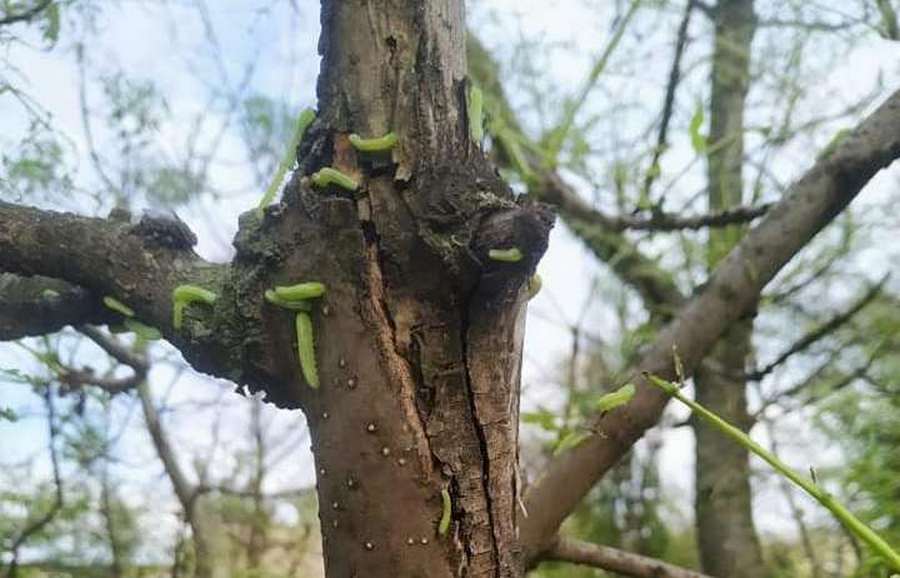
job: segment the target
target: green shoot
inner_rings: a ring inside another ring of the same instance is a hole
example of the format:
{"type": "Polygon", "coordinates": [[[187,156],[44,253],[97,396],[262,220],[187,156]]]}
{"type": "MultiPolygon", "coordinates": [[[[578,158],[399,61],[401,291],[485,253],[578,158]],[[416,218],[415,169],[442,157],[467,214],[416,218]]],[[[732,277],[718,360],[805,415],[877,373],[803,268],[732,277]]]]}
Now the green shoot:
{"type": "Polygon", "coordinates": [[[261,219],[265,207],[272,203],[286,173],[295,162],[297,153],[297,149],[304,135],[306,130],[315,118],[316,114],[313,109],[308,108],[303,110],[299,116],[295,130],[286,152],[279,164],[272,181],[261,199],[257,209],[257,214],[261,219]]]}
{"type": "Polygon", "coordinates": [[[868,526],[854,515],[842,504],[812,481],[799,474],[784,463],[775,455],[754,441],[744,432],[730,424],[714,413],[682,394],[678,385],[645,372],[646,379],[652,384],[687,406],[696,414],[721,432],[761,458],[780,474],[797,485],[831,512],[849,531],[867,544],[895,570],[900,571],[900,554],[895,550],[868,526]]]}

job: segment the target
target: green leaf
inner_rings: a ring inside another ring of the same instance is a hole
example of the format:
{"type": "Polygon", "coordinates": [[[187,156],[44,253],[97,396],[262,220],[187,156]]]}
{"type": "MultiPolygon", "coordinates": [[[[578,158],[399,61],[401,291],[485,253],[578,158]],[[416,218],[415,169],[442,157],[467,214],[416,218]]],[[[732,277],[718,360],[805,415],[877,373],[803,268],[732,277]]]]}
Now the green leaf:
{"type": "Polygon", "coordinates": [[[533,412],[524,412],[521,417],[523,423],[540,426],[543,430],[554,432],[560,430],[556,423],[556,416],[551,412],[543,409],[533,412]]]}
{"type": "Polygon", "coordinates": [[[704,110],[702,102],[698,102],[689,124],[689,132],[693,149],[699,155],[705,154],[707,147],[707,139],[705,135],[700,132],[702,126],[704,121],[704,110]]]}
{"type": "Polygon", "coordinates": [[[10,408],[0,407],[0,421],[6,420],[7,421],[13,422],[17,421],[18,417],[14,410],[10,408]]]}

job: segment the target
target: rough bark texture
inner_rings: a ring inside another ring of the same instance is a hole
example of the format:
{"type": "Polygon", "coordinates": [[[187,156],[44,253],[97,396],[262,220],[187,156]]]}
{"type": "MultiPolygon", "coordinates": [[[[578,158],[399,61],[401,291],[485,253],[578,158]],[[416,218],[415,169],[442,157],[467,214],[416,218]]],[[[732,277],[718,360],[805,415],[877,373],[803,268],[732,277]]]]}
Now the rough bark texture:
{"type": "MultiPolygon", "coordinates": [[[[762,578],[766,573],[759,540],[754,525],[748,451],[724,436],[704,420],[692,420],[696,439],[695,466],[695,518],[701,564],[704,571],[711,575],[738,578],[762,578]]],[[[743,199],[744,111],[751,75],[751,45],[755,26],[752,0],[720,0],[715,11],[715,38],[711,78],[710,129],[709,140],[715,150],[708,155],[708,194],[710,211],[719,211],[742,205],[743,199]]],[[[746,381],[743,377],[751,351],[753,324],[752,317],[737,321],[728,329],[706,359],[711,364],[698,367],[694,380],[697,401],[736,426],[748,429],[752,424],[747,412],[746,381]]],[[[733,226],[710,231],[708,249],[711,270],[733,248],[743,233],[743,227],[733,226]]]]}
{"type": "MultiPolygon", "coordinates": [[[[300,180],[289,186],[287,215],[332,214],[339,218],[342,234],[310,240],[309,246],[343,259],[332,271],[320,269],[294,278],[324,278],[330,287],[325,303],[333,313],[320,326],[320,369],[327,377],[318,395],[306,401],[317,462],[326,569],[329,576],[515,576],[519,575],[515,531],[518,384],[525,294],[521,288],[545,249],[551,218],[541,206],[520,207],[470,140],[465,110],[464,12],[460,1],[394,3],[389,11],[375,1],[358,3],[324,2],[319,117],[301,151],[305,173],[327,164],[362,181],[362,193],[350,198],[339,191],[324,201],[300,180]],[[354,153],[346,135],[379,136],[391,130],[402,136],[390,159],[371,159],[354,153]],[[451,494],[453,521],[447,537],[436,534],[444,487],[451,494]],[[523,251],[523,261],[513,264],[490,261],[488,250],[514,246],[523,251]]],[[[311,225],[304,222],[291,227],[299,238],[311,225]]]]}

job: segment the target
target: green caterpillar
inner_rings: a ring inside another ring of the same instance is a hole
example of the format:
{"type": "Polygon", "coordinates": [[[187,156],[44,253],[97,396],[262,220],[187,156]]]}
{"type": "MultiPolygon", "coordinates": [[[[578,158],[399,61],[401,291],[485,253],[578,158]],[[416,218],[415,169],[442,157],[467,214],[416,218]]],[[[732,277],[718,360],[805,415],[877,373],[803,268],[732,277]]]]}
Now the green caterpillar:
{"type": "Polygon", "coordinates": [[[319,380],[315,356],[314,336],[312,322],[309,312],[313,309],[309,300],[323,296],[327,287],[321,282],[305,282],[289,286],[277,286],[273,289],[266,290],[264,294],[265,299],[274,305],[296,312],[295,321],[295,328],[301,372],[304,378],[310,386],[316,390],[319,386],[319,380]]]}
{"type": "Polygon", "coordinates": [[[181,329],[183,322],[183,312],[185,307],[189,304],[195,302],[201,302],[210,305],[214,304],[218,296],[213,292],[195,285],[180,285],[173,290],[173,325],[176,330],[181,329]]]}
{"type": "Polygon", "coordinates": [[[135,313],[133,309],[111,296],[103,296],[103,304],[110,309],[126,317],[133,317],[135,313]]]}
{"type": "Polygon", "coordinates": [[[610,411],[629,402],[634,396],[636,392],[636,386],[630,383],[625,385],[616,391],[601,396],[596,403],[595,407],[598,412],[605,413],[610,411]]]}
{"type": "Polygon", "coordinates": [[[378,138],[364,139],[357,134],[350,134],[349,139],[350,143],[357,151],[364,152],[378,152],[390,150],[395,146],[399,139],[395,132],[389,132],[383,136],[378,138]]]}
{"type": "Polygon", "coordinates": [[[291,301],[281,298],[274,290],[270,289],[265,291],[264,296],[266,300],[276,306],[291,310],[310,312],[312,309],[312,305],[306,301],[291,301]]]}
{"type": "Polygon", "coordinates": [[[257,214],[261,219],[265,207],[271,204],[286,173],[293,164],[296,159],[296,150],[302,140],[306,130],[315,119],[316,115],[315,111],[310,108],[306,108],[300,113],[294,133],[284,156],[280,162],[275,175],[272,181],[261,199],[257,209],[257,214]]]}
{"type": "Polygon", "coordinates": [[[330,167],[325,167],[313,174],[311,178],[313,183],[318,187],[325,187],[332,184],[350,191],[355,191],[358,187],[358,183],[350,177],[339,171],[330,167]]]}
{"type": "Polygon", "coordinates": [[[320,384],[316,364],[312,321],[310,315],[302,310],[296,313],[295,322],[295,327],[297,338],[297,344],[301,370],[304,378],[311,388],[318,389],[320,384]]]}
{"type": "Polygon", "coordinates": [[[438,527],[438,534],[442,536],[446,535],[449,529],[451,518],[452,505],[451,498],[448,490],[445,488],[441,490],[442,504],[442,515],[438,527]]]}
{"type": "Polygon", "coordinates": [[[488,251],[488,256],[491,260],[503,262],[514,263],[520,261],[523,257],[522,253],[516,246],[508,249],[492,249],[488,251]]]}
{"type": "Polygon", "coordinates": [[[274,289],[275,294],[280,298],[285,300],[292,301],[303,300],[320,297],[325,293],[326,289],[325,285],[319,282],[306,282],[289,286],[276,286],[274,289]]]}

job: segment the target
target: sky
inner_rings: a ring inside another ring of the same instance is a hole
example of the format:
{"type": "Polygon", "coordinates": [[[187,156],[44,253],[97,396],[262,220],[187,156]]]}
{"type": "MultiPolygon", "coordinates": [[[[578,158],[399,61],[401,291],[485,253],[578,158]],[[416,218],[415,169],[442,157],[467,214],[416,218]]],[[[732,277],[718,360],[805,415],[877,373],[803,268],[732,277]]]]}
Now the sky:
{"type": "MultiPolygon", "coordinates": [[[[288,101],[297,111],[315,103],[318,26],[317,3],[299,0],[295,11],[288,2],[209,1],[206,28],[200,11],[187,2],[124,2],[104,7],[89,38],[90,71],[118,69],[156,83],[176,121],[161,125],[157,144],[160,154],[178,158],[198,116],[208,116],[198,142],[209,144],[218,130],[222,102],[209,100],[217,84],[238,85],[249,64],[259,64],[250,81],[252,90],[288,101]],[[211,45],[221,52],[221,60],[207,56],[211,45]],[[255,10],[258,4],[272,5],[271,12],[255,10]]],[[[595,305],[594,280],[603,288],[615,286],[609,274],[560,223],[552,232],[550,247],[538,270],[544,282],[543,290],[529,306],[523,381],[523,409],[560,405],[559,365],[571,349],[571,326],[584,316],[591,333],[602,337],[616,328],[610,309],[595,305]]],[[[548,95],[562,95],[579,85],[590,64],[588,56],[600,50],[608,38],[610,14],[618,3],[610,1],[480,0],[469,4],[470,24],[504,62],[521,65],[512,47],[521,39],[538,39],[552,48],[535,60],[548,95]]],[[[263,188],[257,176],[246,169],[245,153],[236,134],[229,128],[212,171],[215,186],[226,193],[220,197],[204,196],[177,211],[199,234],[198,253],[211,261],[226,262],[232,255],[230,244],[240,213],[255,206],[263,188]]],[[[85,160],[86,143],[80,115],[77,66],[71,49],[48,52],[33,44],[13,47],[6,58],[21,70],[27,89],[52,115],[52,125],[70,138],[75,179],[87,188],[97,184],[85,160]]],[[[853,100],[871,88],[880,76],[889,87],[900,79],[896,45],[873,39],[838,57],[821,80],[823,106],[853,100]]],[[[182,365],[165,345],[158,355],[171,358],[153,371],[154,391],[173,405],[214,403],[228,406],[230,431],[222,435],[220,456],[239,444],[247,418],[246,403],[217,381],[186,370],[175,388],[168,386],[182,365]]],[[[163,479],[134,410],[124,403],[115,409],[127,418],[128,458],[118,471],[143,492],[144,504],[168,499],[165,484],[147,485],[147,478],[163,479]]],[[[693,439],[687,427],[666,433],[660,458],[664,488],[687,516],[692,499],[693,439]]],[[[25,420],[13,425],[0,422],[0,461],[7,462],[40,450],[46,438],[39,420],[25,420]]],[[[171,412],[171,426],[182,443],[198,449],[212,445],[211,411],[201,419],[171,412]]],[[[297,456],[268,483],[272,491],[314,482],[307,442],[298,442],[297,456]]],[[[653,110],[659,100],[659,86],[625,82],[634,70],[626,62],[611,72],[611,81],[596,92],[614,103],[617,92],[640,91],[653,110]]],[[[786,510],[781,497],[767,488],[756,495],[756,514],[763,531],[786,532],[786,510]]],[[[807,167],[818,142],[803,142],[772,163],[784,183],[807,167]]],[[[897,252],[878,252],[860,256],[853,273],[873,278],[897,265],[897,252]]],[[[25,119],[15,104],[0,97],[0,115],[5,125],[0,147],[9,146],[15,132],[25,129],[25,119]]],[[[687,134],[675,134],[673,150],[664,158],[664,172],[675,172],[692,161],[687,134]]],[[[879,177],[859,203],[876,205],[897,185],[897,170],[879,177]]],[[[303,429],[300,417],[268,408],[265,413],[275,432],[303,429]]],[[[0,344],[0,367],[27,368],[29,356],[14,346],[0,344]]],[[[639,65],[657,67],[663,76],[669,56],[657,43],[646,42],[649,60],[641,59],[639,65]]],[[[801,421],[785,423],[785,438],[809,441],[809,428],[801,421]]],[[[11,405],[34,401],[27,391],[4,386],[3,399],[11,405]]],[[[696,74],[684,98],[701,98],[705,79],[696,74]]],[[[88,102],[101,103],[99,75],[89,80],[88,102]]],[[[95,212],[96,207],[72,197],[67,208],[95,212]]],[[[784,444],[787,457],[806,460],[803,448],[784,444]]],[[[527,91],[513,91],[513,103],[526,108],[529,103],[527,91]]],[[[822,451],[815,459],[825,462],[839,459],[837,451],[822,451]]],[[[598,146],[616,146],[616,135],[601,135],[598,146]]],[[[629,111],[622,111],[622,131],[632,130],[629,111]]],[[[174,518],[160,530],[160,542],[175,528],[174,518]]],[[[672,422],[687,416],[681,408],[670,407],[672,422]]],[[[638,26],[650,35],[656,22],[639,20],[638,26]]],[[[537,115],[526,120],[534,127],[549,119],[537,115]]],[[[235,464],[221,459],[222,475],[235,464]]],[[[700,184],[701,171],[685,180],[700,184]]],[[[74,41],[63,27],[63,45],[74,41]]]]}

